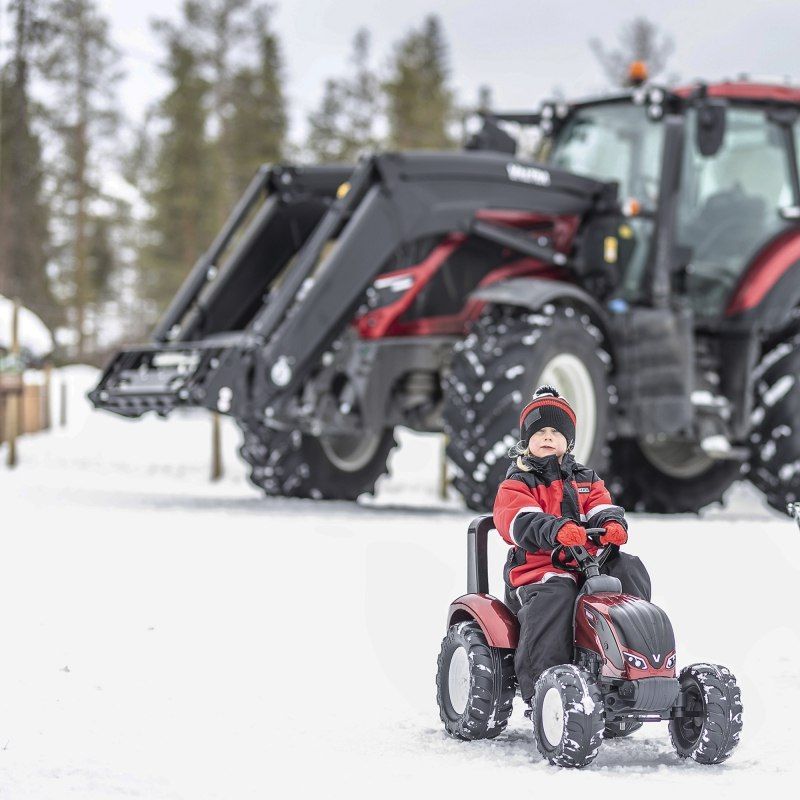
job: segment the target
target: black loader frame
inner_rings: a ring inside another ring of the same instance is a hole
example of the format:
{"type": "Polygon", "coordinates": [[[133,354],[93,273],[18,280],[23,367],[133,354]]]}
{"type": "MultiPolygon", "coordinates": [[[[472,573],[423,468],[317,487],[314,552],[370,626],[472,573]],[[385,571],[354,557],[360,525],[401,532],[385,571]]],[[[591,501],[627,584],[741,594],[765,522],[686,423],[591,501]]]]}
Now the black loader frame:
{"type": "MultiPolygon", "coordinates": [[[[153,332],[153,344],[124,350],[111,361],[90,398],[96,406],[133,418],[151,410],[164,415],[181,406],[200,406],[234,416],[246,434],[242,454],[253,468],[253,480],[270,494],[354,498],[384,471],[394,425],[448,433],[455,485],[473,508],[487,509],[504,470],[501,454],[515,438],[513,411],[540,378],[577,365],[572,390],[591,397],[593,431],[579,457],[610,471],[619,502],[656,511],[694,511],[719,496],[747,468],[777,508],[796,497],[792,476],[768,491],[768,469],[753,454],[754,417],[770,387],[758,385],[765,355],[795,334],[800,296],[795,218],[784,208],[786,226],[749,258],[727,313],[701,319],[686,298],[692,255],[676,233],[687,146],[711,157],[724,145],[726,110],[739,102],[765,110],[795,156],[793,128],[799,103],[754,86],[749,95],[701,86],[671,93],[656,87],[584,103],[545,105],[539,114],[486,116],[483,130],[462,153],[377,153],[352,166],[265,166],[258,172],[211,247],[199,260],[153,332]],[[540,124],[551,142],[584,114],[615,104],[637,105],[663,133],[656,201],[650,209],[631,211],[618,183],[576,174],[547,159],[531,161],[513,156],[514,140],[501,125],[540,124]],[[641,262],[636,294],[621,295],[622,277],[638,246],[641,262]],[[692,463],[662,455],[689,449],[698,456],[692,463]],[[648,242],[637,242],[634,226],[647,225],[648,242]],[[686,128],[690,113],[697,116],[693,139],[686,128]],[[323,489],[313,479],[320,469],[327,475],[323,489]],[[764,272],[775,278],[764,290],[764,272]]],[[[790,170],[794,206],[800,209],[796,161],[790,170]]]]}

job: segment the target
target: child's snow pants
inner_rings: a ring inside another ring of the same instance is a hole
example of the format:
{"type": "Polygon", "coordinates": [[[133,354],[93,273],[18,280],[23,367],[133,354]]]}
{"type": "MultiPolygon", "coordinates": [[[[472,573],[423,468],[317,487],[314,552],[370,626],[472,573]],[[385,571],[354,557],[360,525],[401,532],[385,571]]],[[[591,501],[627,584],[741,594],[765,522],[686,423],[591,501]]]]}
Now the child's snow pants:
{"type": "MultiPolygon", "coordinates": [[[[514,589],[506,585],[506,603],[517,615],[520,625],[520,636],[515,655],[515,669],[522,697],[527,701],[532,697],[536,680],[543,671],[558,664],[571,663],[573,655],[573,616],[579,585],[569,577],[558,576],[541,583],[528,584],[514,589]]],[[[641,561],[637,557],[624,553],[620,553],[605,564],[601,572],[616,577],[621,581],[623,593],[633,595],[649,601],[651,594],[650,577],[641,561]]]]}

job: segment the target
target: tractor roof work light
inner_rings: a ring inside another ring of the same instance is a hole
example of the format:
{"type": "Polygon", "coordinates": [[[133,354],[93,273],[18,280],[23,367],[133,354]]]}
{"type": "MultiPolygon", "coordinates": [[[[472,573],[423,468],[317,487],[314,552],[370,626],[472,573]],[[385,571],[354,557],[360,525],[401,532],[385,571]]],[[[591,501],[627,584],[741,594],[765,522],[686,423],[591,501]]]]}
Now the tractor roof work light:
{"type": "Polygon", "coordinates": [[[644,61],[637,60],[632,62],[629,66],[627,76],[629,85],[634,87],[639,86],[646,82],[648,78],[648,71],[644,61]]]}

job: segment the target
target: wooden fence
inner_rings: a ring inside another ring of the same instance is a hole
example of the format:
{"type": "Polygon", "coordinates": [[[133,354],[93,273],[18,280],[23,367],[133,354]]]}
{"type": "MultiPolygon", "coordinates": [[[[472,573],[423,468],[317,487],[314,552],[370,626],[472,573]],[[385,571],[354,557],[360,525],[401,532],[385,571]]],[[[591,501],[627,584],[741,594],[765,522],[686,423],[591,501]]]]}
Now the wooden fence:
{"type": "Polygon", "coordinates": [[[50,416],[50,395],[49,376],[37,374],[33,379],[15,374],[0,374],[0,443],[5,441],[9,427],[9,415],[16,406],[17,419],[16,432],[18,436],[48,429],[51,423],[50,416]],[[12,396],[18,399],[16,403],[11,402],[12,396]]]}

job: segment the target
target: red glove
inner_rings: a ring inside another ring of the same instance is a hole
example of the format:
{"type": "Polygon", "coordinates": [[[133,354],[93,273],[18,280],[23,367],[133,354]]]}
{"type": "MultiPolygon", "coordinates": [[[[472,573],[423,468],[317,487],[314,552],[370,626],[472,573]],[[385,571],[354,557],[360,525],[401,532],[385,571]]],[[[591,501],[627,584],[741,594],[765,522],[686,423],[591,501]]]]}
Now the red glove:
{"type": "Polygon", "coordinates": [[[586,531],[583,527],[572,522],[568,522],[559,529],[556,538],[557,542],[566,546],[575,546],[579,545],[584,546],[587,541],[587,535],[586,531]]]}
{"type": "Polygon", "coordinates": [[[600,543],[604,545],[613,544],[619,546],[623,545],[627,542],[628,538],[627,532],[623,526],[619,523],[614,521],[609,521],[603,525],[606,531],[600,538],[600,543]]]}

